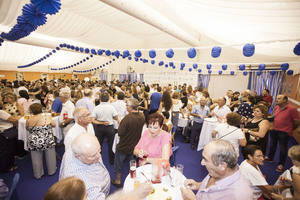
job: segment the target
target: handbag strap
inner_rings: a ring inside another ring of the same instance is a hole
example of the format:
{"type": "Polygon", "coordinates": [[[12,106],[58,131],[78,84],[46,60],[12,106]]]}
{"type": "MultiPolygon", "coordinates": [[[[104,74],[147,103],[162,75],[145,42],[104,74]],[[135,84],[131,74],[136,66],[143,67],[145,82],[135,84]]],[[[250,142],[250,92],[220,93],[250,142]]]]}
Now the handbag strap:
{"type": "Polygon", "coordinates": [[[239,129],[237,128],[233,130],[219,138],[218,139],[218,140],[224,138],[224,137],[229,135],[239,129]]]}

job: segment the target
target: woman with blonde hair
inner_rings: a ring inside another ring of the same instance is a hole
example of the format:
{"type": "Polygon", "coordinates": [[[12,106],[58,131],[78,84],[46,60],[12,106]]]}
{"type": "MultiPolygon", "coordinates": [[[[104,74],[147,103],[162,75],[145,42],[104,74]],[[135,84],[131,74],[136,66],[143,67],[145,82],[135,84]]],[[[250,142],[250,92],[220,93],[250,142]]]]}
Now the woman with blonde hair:
{"type": "Polygon", "coordinates": [[[64,179],[63,179],[58,182],[57,182],[49,188],[44,197],[43,200],[86,200],[87,194],[86,188],[84,183],[82,180],[75,177],[68,177],[64,179]]]}

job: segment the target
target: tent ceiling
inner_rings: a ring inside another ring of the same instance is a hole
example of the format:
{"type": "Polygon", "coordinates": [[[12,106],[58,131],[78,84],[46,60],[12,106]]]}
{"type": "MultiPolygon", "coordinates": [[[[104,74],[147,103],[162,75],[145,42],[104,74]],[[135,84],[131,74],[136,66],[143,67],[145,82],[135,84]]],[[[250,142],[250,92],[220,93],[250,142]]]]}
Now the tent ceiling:
{"type": "MultiPolygon", "coordinates": [[[[7,70],[16,70],[16,66],[28,64],[43,56],[60,43],[69,43],[80,46],[109,49],[143,49],[174,48],[175,52],[174,60],[179,61],[209,63],[259,63],[292,62],[291,66],[299,66],[300,58],[292,53],[293,48],[300,40],[300,2],[296,0],[262,0],[258,1],[238,0],[162,0],[158,1],[148,0],[133,0],[129,1],[121,0],[109,1],[119,6],[111,6],[107,4],[108,0],[62,0],[62,7],[58,14],[48,17],[47,23],[39,28],[29,36],[16,42],[4,42],[0,49],[0,68],[7,70]],[[243,57],[241,53],[242,46],[247,43],[286,40],[291,42],[277,42],[256,44],[256,54],[250,58],[243,57]],[[200,55],[193,59],[187,58],[185,50],[176,50],[175,48],[187,48],[191,46],[208,47],[199,50],[200,55]],[[211,47],[216,45],[223,46],[222,54],[217,60],[210,56],[211,47]],[[161,22],[155,21],[156,17],[161,17],[161,22]],[[127,11],[122,10],[126,3],[127,11]],[[140,13],[142,13],[139,18],[135,17],[140,13]]],[[[21,15],[23,6],[30,0],[0,0],[0,31],[9,31],[16,23],[17,16],[21,15]]],[[[63,67],[75,63],[88,55],[65,51],[61,51],[35,67],[30,67],[25,70],[40,71],[46,71],[51,67],[63,67]]],[[[111,59],[102,56],[98,56],[91,61],[88,66],[97,66],[111,59]]],[[[157,58],[166,60],[164,51],[160,51],[157,58]]],[[[87,69],[88,65],[83,65],[75,69],[87,69]]]]}

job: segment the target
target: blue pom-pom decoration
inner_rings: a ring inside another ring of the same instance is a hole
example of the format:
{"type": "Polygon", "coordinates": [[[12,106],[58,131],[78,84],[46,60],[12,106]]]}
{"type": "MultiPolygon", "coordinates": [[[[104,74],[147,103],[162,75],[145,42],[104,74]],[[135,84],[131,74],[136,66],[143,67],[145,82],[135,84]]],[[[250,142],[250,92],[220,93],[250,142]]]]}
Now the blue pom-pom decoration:
{"type": "Polygon", "coordinates": [[[276,71],[271,71],[270,73],[273,77],[276,73],[276,71]]]}
{"type": "Polygon", "coordinates": [[[91,53],[93,54],[97,54],[96,50],[95,49],[91,49],[91,53]]]}
{"type": "Polygon", "coordinates": [[[241,71],[245,70],[246,67],[245,64],[241,64],[239,67],[240,72],[241,71]]]}
{"type": "Polygon", "coordinates": [[[221,75],[223,71],[221,69],[220,71],[219,69],[218,74],[221,75]]]}
{"type": "Polygon", "coordinates": [[[142,56],[142,54],[140,50],[136,50],[134,54],[135,54],[135,57],[139,57],[138,58],[142,56]]]}
{"type": "Polygon", "coordinates": [[[287,71],[289,68],[289,64],[287,63],[283,63],[281,66],[281,70],[283,71],[287,71]]]}
{"type": "Polygon", "coordinates": [[[185,67],[185,63],[181,63],[181,68],[184,68],[185,67]]]}
{"type": "Polygon", "coordinates": [[[220,56],[222,48],[217,46],[215,47],[213,47],[211,52],[211,56],[214,58],[216,58],[220,56]]]}
{"type": "Polygon", "coordinates": [[[165,64],[165,67],[168,68],[168,64],[165,64]]]}
{"type": "Polygon", "coordinates": [[[151,58],[155,58],[156,56],[156,51],[154,50],[150,50],[149,53],[149,57],[151,58]]]}
{"type": "Polygon", "coordinates": [[[190,58],[194,58],[195,57],[197,53],[195,48],[190,48],[187,52],[188,57],[190,58]]]}
{"type": "Polygon", "coordinates": [[[225,64],[223,64],[222,67],[223,70],[227,70],[227,67],[229,67],[225,64]]]}
{"type": "Polygon", "coordinates": [[[113,52],[115,57],[119,58],[120,54],[120,51],[117,50],[113,52]]]}
{"type": "Polygon", "coordinates": [[[164,63],[165,62],[161,61],[157,64],[160,66],[164,65],[164,63]]]}
{"type": "Polygon", "coordinates": [[[265,69],[266,65],[264,64],[259,64],[258,69],[261,71],[265,69]]]}
{"type": "Polygon", "coordinates": [[[155,64],[155,60],[151,60],[151,63],[152,65],[155,64]]]}
{"type": "Polygon", "coordinates": [[[79,51],[79,47],[75,47],[75,51],[79,51]]]}
{"type": "Polygon", "coordinates": [[[165,53],[168,58],[172,58],[174,56],[174,52],[173,49],[170,49],[165,52],[167,53],[165,53]]]}
{"type": "Polygon", "coordinates": [[[230,74],[233,75],[236,73],[234,71],[230,71],[230,74]]]}
{"type": "Polygon", "coordinates": [[[128,60],[131,60],[133,58],[130,56],[129,55],[128,60]]]}
{"type": "Polygon", "coordinates": [[[294,71],[293,73],[293,70],[288,70],[287,73],[287,75],[293,75],[294,71]]]}
{"type": "Polygon", "coordinates": [[[174,66],[174,63],[173,62],[169,62],[170,67],[171,66],[174,66]]]}
{"type": "Polygon", "coordinates": [[[248,71],[243,71],[243,75],[246,76],[248,75],[248,71]]]}
{"type": "Polygon", "coordinates": [[[61,3],[60,0],[31,0],[31,4],[32,3],[41,11],[47,14],[51,14],[49,15],[55,14],[59,11],[61,7],[61,3]]]}
{"type": "Polygon", "coordinates": [[[246,44],[245,46],[244,44],[243,51],[243,55],[247,57],[249,57],[253,56],[255,51],[255,47],[254,44],[246,44]]]}
{"type": "Polygon", "coordinates": [[[102,49],[98,49],[97,53],[98,55],[102,55],[104,51],[102,49]]]}
{"type": "Polygon", "coordinates": [[[110,50],[106,50],[105,52],[106,56],[110,56],[111,55],[111,51],[110,50]]]}
{"type": "Polygon", "coordinates": [[[87,48],[85,48],[85,53],[89,53],[91,51],[87,48]]]}
{"type": "Polygon", "coordinates": [[[80,52],[84,52],[84,48],[80,47],[79,51],[80,49],[80,52]]]}
{"type": "Polygon", "coordinates": [[[124,50],[123,52],[123,56],[128,57],[130,54],[131,53],[127,50],[124,50]]]}
{"type": "Polygon", "coordinates": [[[211,64],[207,64],[206,67],[208,70],[211,69],[212,65],[211,64]]]}
{"type": "Polygon", "coordinates": [[[203,71],[200,69],[198,69],[198,73],[201,73],[203,71]]]}
{"type": "MultiPolygon", "coordinates": [[[[139,59],[136,57],[134,58],[137,63],[139,59]]],[[[124,54],[123,55],[124,57],[124,54]]]]}
{"type": "Polygon", "coordinates": [[[27,22],[35,26],[40,26],[46,23],[47,19],[46,14],[37,9],[37,7],[33,4],[30,3],[25,5],[22,10],[23,15],[27,22]]]}
{"type": "Polygon", "coordinates": [[[295,47],[293,51],[295,55],[298,55],[299,57],[300,53],[300,41],[295,47]]]}
{"type": "Polygon", "coordinates": [[[198,66],[195,62],[193,65],[193,69],[197,69],[198,67],[198,66]]]}
{"type": "Polygon", "coordinates": [[[209,69],[208,72],[210,75],[212,72],[212,70],[209,69]]]}
{"type": "Polygon", "coordinates": [[[192,72],[193,69],[191,68],[189,68],[189,72],[192,72]]]}

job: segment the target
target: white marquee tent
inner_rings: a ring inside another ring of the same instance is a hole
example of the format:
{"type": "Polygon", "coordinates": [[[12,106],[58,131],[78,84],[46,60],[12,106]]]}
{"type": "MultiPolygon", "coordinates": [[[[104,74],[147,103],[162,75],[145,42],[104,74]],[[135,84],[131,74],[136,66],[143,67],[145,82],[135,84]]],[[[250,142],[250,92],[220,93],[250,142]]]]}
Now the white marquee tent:
{"type": "MultiPolygon", "coordinates": [[[[254,67],[262,63],[270,67],[278,66],[282,63],[288,63],[295,73],[300,73],[300,56],[293,54],[293,49],[300,41],[300,0],[294,0],[162,0],[61,0],[61,8],[56,15],[47,15],[47,23],[39,27],[28,36],[14,42],[5,40],[0,48],[0,70],[36,71],[51,72],[51,68],[68,66],[81,60],[89,55],[83,53],[79,53],[65,48],[54,55],[39,63],[30,67],[20,69],[16,66],[28,64],[44,56],[61,43],[65,43],[87,48],[118,50],[129,50],[132,55],[136,49],[142,50],[142,56],[150,61],[148,51],[152,49],[156,50],[157,54],[154,65],[121,58],[104,68],[110,73],[117,74],[127,73],[129,67],[139,73],[158,71],[160,70],[165,73],[186,73],[193,63],[198,63],[203,73],[207,73],[206,64],[211,63],[213,72],[220,70],[222,64],[227,64],[229,70],[237,70],[240,64],[254,67]],[[251,57],[245,57],[242,52],[243,46],[248,43],[255,45],[255,54],[251,57]],[[214,59],[211,55],[211,49],[215,46],[220,46],[222,50],[220,57],[214,59]],[[158,67],[157,63],[162,60],[166,63],[172,61],[176,65],[175,69],[163,67],[158,67]],[[196,47],[198,56],[192,59],[188,57],[186,51],[191,47],[196,47]],[[165,53],[170,47],[176,52],[172,59],[166,57],[165,53]],[[181,62],[185,62],[187,67],[182,72],[178,69],[181,62]]],[[[17,22],[17,17],[22,14],[22,8],[30,0],[0,0],[0,32],[8,32],[17,22]]],[[[114,57],[96,55],[81,65],[61,71],[70,73],[74,70],[84,70],[96,67],[110,60],[114,57]]],[[[197,69],[190,73],[198,74],[197,69]]]]}

